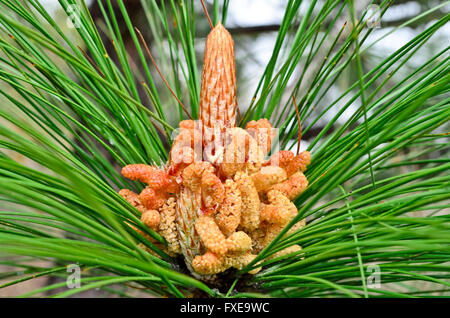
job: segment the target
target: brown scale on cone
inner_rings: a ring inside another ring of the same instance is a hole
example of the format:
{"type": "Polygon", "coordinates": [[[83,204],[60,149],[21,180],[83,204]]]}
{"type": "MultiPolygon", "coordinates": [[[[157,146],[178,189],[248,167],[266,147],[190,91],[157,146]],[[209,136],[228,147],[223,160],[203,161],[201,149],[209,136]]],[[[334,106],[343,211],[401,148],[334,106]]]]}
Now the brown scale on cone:
{"type": "MultiPolygon", "coordinates": [[[[207,281],[214,275],[232,268],[241,269],[251,262],[261,250],[269,244],[297,214],[297,209],[292,200],[301,194],[309,184],[304,173],[311,160],[310,152],[303,152],[296,156],[290,151],[282,150],[275,153],[266,161],[263,157],[270,151],[274,137],[271,124],[266,118],[248,122],[245,129],[236,127],[236,86],[234,44],[229,32],[219,23],[210,33],[206,41],[200,98],[200,122],[185,120],[179,123],[180,134],[176,137],[170,153],[170,159],[165,167],[157,167],[144,164],[132,164],[124,167],[121,173],[128,179],[144,182],[147,186],[138,194],[124,188],[118,193],[140,212],[142,222],[165,238],[167,246],[161,248],[172,256],[182,253],[187,266],[194,276],[207,281]]],[[[273,258],[300,251],[301,247],[294,245],[284,249],[269,257],[273,258]]],[[[305,220],[301,220],[291,228],[288,234],[305,227],[305,220]]],[[[248,273],[255,274],[259,267],[248,273]]]]}

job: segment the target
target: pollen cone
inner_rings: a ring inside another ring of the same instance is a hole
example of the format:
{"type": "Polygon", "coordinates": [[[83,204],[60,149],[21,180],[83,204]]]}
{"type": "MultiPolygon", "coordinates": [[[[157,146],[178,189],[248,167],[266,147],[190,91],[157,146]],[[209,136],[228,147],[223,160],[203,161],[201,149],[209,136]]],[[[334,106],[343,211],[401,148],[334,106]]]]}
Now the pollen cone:
{"type": "Polygon", "coordinates": [[[177,217],[177,227],[180,238],[180,245],[182,253],[185,259],[186,264],[191,273],[197,276],[191,265],[195,256],[203,253],[204,248],[198,235],[196,232],[194,227],[196,219],[201,215],[201,199],[200,195],[185,187],[181,187],[181,190],[178,196],[176,209],[177,217]]]}
{"type": "Polygon", "coordinates": [[[236,83],[235,68],[234,43],[230,34],[221,23],[219,23],[210,33],[207,38],[206,42],[202,75],[200,98],[200,118],[203,122],[204,126],[212,128],[227,128],[235,126],[236,118],[236,109],[237,105],[236,98],[236,83]]]}

